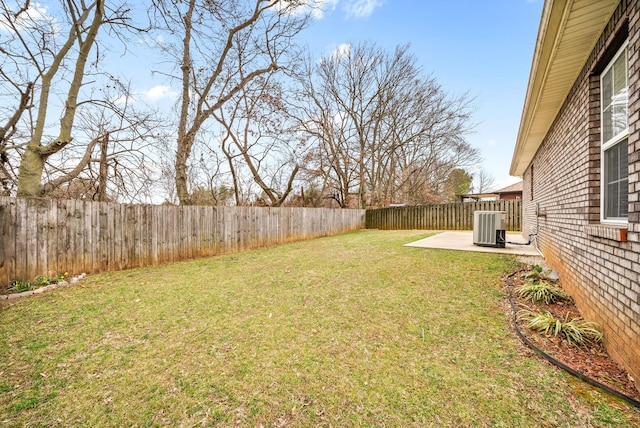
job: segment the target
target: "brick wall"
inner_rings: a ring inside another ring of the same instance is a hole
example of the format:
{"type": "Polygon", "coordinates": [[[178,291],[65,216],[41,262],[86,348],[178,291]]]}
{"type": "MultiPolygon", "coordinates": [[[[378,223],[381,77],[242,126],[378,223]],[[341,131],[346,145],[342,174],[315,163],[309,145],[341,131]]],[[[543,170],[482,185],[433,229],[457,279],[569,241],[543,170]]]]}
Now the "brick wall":
{"type": "Polygon", "coordinates": [[[598,322],[604,327],[606,346],[613,358],[626,367],[640,386],[640,82],[640,7],[637,1],[622,0],[594,49],[539,150],[524,175],[523,214],[524,234],[539,232],[537,243],[551,267],[558,271],[563,285],[574,297],[585,318],[598,322]],[[628,40],[630,94],[629,99],[629,228],[616,228],[600,224],[600,84],[599,75],[611,54],[623,38],[628,40]]]}

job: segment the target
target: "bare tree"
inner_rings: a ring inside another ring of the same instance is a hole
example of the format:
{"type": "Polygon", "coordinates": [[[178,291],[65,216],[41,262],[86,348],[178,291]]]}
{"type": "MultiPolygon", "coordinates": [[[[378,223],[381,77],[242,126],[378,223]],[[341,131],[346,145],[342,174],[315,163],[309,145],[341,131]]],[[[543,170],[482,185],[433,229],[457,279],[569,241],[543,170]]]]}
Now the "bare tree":
{"type": "Polygon", "coordinates": [[[471,121],[472,105],[467,96],[451,97],[430,77],[425,77],[407,46],[400,46],[390,53],[371,43],[364,43],[344,48],[324,57],[315,64],[310,63],[301,83],[301,97],[304,101],[299,107],[298,123],[317,144],[314,160],[326,174],[325,182],[338,191],[342,207],[350,205],[350,198],[355,195],[358,207],[376,206],[396,200],[411,202],[426,202],[442,192],[442,186],[452,169],[469,165],[478,160],[478,152],[466,142],[465,136],[474,127],[471,121]]]}
{"type": "Polygon", "coordinates": [[[258,77],[248,84],[235,96],[227,102],[227,106],[214,114],[215,119],[224,129],[225,133],[222,139],[222,149],[227,157],[236,188],[239,171],[233,159],[239,158],[243,160],[240,166],[247,170],[255,183],[260,189],[266,204],[272,206],[280,206],[292,191],[294,180],[299,169],[296,150],[300,148],[300,144],[296,144],[296,134],[289,117],[284,99],[283,88],[280,82],[275,81],[273,75],[258,77]]]}
{"type": "Polygon", "coordinates": [[[480,168],[474,175],[474,182],[473,191],[477,193],[483,193],[487,192],[494,187],[495,183],[495,179],[491,173],[484,168],[480,168]]]}
{"type": "MultiPolygon", "coordinates": [[[[51,11],[29,1],[12,3],[0,0],[0,31],[5,42],[0,48],[0,96],[3,100],[18,99],[17,103],[6,104],[0,112],[0,122],[4,122],[0,132],[0,178],[5,193],[15,192],[20,196],[39,196],[53,193],[56,188],[63,187],[75,180],[101,180],[101,188],[96,196],[106,198],[105,164],[111,160],[115,163],[116,151],[122,158],[123,148],[115,149],[115,144],[133,140],[140,141],[141,123],[149,119],[148,115],[136,114],[130,118],[126,117],[133,109],[118,106],[108,94],[99,92],[111,83],[119,83],[117,79],[100,68],[103,57],[98,51],[100,30],[105,27],[112,31],[110,39],[124,37],[125,30],[142,31],[131,25],[127,3],[106,5],[104,0],[87,2],[76,0],[62,0],[51,11]],[[91,177],[91,166],[102,163],[102,174],[98,171],[91,177]],[[110,146],[114,147],[111,154],[107,154],[110,146]]],[[[130,183],[130,177],[122,178],[122,170],[112,169],[116,178],[120,176],[123,182],[130,183]]],[[[138,146],[133,152],[141,153],[138,146]]]]}
{"type": "Polygon", "coordinates": [[[46,159],[66,146],[71,140],[71,133],[76,110],[78,94],[81,87],[90,50],[93,46],[99,29],[104,20],[104,3],[100,0],[88,6],[67,2],[69,25],[68,35],[59,48],[54,47],[51,51],[53,55],[49,64],[41,64],[37,58],[49,50],[40,48],[38,52],[21,37],[21,21],[29,21],[30,27],[36,30],[36,35],[45,40],[49,38],[56,40],[53,28],[44,27],[32,18],[26,7],[14,14],[12,20],[3,0],[3,8],[11,27],[31,62],[32,67],[36,69],[39,82],[39,95],[35,126],[30,140],[27,144],[21,160],[18,182],[18,196],[39,196],[41,192],[41,177],[46,159]],[[78,48],[76,59],[66,97],[64,109],[57,138],[47,143],[43,142],[49,98],[54,80],[65,60],[69,55],[77,42],[78,48]]]}
{"type": "MultiPolygon", "coordinates": [[[[13,188],[17,186],[17,174],[10,161],[10,152],[19,148],[21,146],[11,144],[13,138],[18,131],[18,124],[23,114],[30,108],[33,86],[33,82],[27,82],[23,88],[13,80],[0,68],[0,75],[5,86],[12,87],[19,96],[19,101],[17,106],[9,106],[4,109],[8,114],[4,125],[0,127],[0,195],[5,196],[9,196],[12,192],[13,188]]],[[[0,51],[5,52],[1,47],[0,51]]]]}
{"type": "Polygon", "coordinates": [[[292,44],[292,38],[302,30],[310,17],[302,11],[303,0],[249,0],[229,2],[194,0],[179,2],[155,0],[155,12],[166,22],[165,34],[173,36],[173,40],[164,44],[165,50],[176,63],[178,74],[176,78],[181,82],[181,97],[179,105],[179,120],[177,132],[175,169],[176,191],[181,204],[192,204],[188,186],[188,166],[193,147],[197,141],[203,125],[232,98],[257,77],[273,73],[286,66],[285,60],[292,44]]]}
{"type": "MultiPolygon", "coordinates": [[[[297,97],[296,119],[301,129],[313,143],[305,158],[303,172],[309,182],[321,181],[320,192],[338,203],[343,208],[350,206],[353,190],[358,182],[358,160],[359,152],[352,147],[352,129],[339,100],[335,100],[340,90],[331,87],[341,73],[338,69],[338,63],[330,58],[322,60],[319,64],[309,57],[305,63],[305,68],[299,76],[300,93],[297,97]]],[[[341,51],[332,55],[341,55],[341,51]]]]}

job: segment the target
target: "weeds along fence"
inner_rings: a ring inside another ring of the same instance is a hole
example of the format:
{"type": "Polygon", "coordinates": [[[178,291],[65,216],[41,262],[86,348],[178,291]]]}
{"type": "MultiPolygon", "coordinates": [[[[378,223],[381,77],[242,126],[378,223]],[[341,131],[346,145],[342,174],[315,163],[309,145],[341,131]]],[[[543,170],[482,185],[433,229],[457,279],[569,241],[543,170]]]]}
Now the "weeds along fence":
{"type": "Polygon", "coordinates": [[[502,200],[497,201],[462,202],[456,203],[395,207],[367,210],[365,224],[367,228],[372,229],[394,230],[413,229],[438,230],[473,230],[473,213],[478,210],[485,211],[505,211],[507,215],[507,231],[521,231],[521,221],[522,205],[520,200],[502,200]]]}
{"type": "Polygon", "coordinates": [[[0,197],[0,285],[8,284],[12,279],[31,279],[35,276],[66,272],[73,274],[120,270],[233,252],[362,229],[364,225],[364,210],[309,208],[230,207],[129,205],[83,201],[0,197]]]}

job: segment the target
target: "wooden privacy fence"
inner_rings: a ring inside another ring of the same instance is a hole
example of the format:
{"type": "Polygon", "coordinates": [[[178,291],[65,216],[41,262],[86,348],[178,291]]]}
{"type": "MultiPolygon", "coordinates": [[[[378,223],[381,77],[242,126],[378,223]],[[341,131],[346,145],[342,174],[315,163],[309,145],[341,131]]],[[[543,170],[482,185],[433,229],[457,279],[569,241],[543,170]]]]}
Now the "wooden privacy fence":
{"type": "Polygon", "coordinates": [[[507,211],[507,231],[521,231],[521,200],[503,200],[496,201],[465,202],[442,204],[395,207],[367,210],[365,224],[367,228],[372,229],[397,230],[406,229],[443,230],[473,230],[473,214],[475,210],[488,211],[507,211]]]}
{"type": "Polygon", "coordinates": [[[31,279],[35,276],[66,272],[73,274],[118,270],[208,256],[340,233],[364,228],[364,210],[327,209],[323,208],[287,208],[131,205],[70,200],[30,199],[0,197],[0,285],[8,284],[11,279],[31,279]]]}

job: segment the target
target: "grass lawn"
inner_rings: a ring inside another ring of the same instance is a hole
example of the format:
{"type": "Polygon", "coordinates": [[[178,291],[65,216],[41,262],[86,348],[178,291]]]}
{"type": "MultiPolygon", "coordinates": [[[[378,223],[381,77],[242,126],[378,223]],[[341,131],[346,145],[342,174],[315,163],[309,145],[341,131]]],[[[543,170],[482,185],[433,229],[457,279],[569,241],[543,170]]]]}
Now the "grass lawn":
{"type": "Polygon", "coordinates": [[[0,313],[0,426],[295,426],[638,426],[640,412],[548,365],[525,349],[511,332],[504,312],[501,274],[512,270],[517,262],[511,257],[489,254],[408,248],[401,245],[428,236],[420,231],[365,231],[205,259],[87,277],[80,285],[65,288],[3,306],[0,313]]]}

